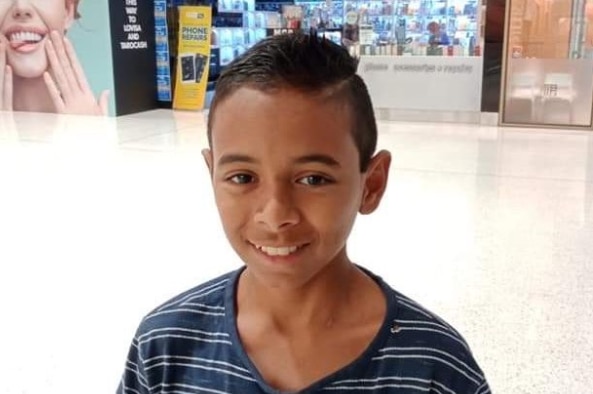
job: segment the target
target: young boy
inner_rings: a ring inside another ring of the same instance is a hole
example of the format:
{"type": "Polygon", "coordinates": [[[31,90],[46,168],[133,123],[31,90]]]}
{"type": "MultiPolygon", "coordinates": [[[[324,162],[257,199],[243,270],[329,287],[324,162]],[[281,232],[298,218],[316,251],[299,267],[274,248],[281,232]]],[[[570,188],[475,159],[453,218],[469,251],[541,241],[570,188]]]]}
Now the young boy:
{"type": "Polygon", "coordinates": [[[377,131],[371,101],[363,81],[356,74],[356,62],[342,47],[314,36],[297,34],[277,36],[259,43],[225,69],[218,83],[208,125],[209,149],[203,152],[211,177],[217,205],[229,243],[245,263],[245,267],[197,287],[162,305],[144,318],[134,338],[118,393],[221,393],[244,394],[277,393],[460,393],[483,394],[490,392],[486,380],[462,337],[448,324],[389,287],[380,277],[349,261],[345,244],[358,213],[369,214],[377,208],[386,187],[391,156],[386,150],[375,154],[377,131]]]}

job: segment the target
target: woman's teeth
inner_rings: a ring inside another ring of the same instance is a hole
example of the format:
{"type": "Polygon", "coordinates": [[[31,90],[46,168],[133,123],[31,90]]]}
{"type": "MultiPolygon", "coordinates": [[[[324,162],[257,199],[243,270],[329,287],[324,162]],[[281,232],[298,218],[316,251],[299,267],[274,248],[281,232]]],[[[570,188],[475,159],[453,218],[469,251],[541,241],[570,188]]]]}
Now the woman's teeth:
{"type": "Polygon", "coordinates": [[[17,32],[10,35],[10,39],[11,43],[20,43],[24,42],[29,43],[36,43],[40,42],[43,38],[43,36],[39,34],[32,32],[17,32]]]}

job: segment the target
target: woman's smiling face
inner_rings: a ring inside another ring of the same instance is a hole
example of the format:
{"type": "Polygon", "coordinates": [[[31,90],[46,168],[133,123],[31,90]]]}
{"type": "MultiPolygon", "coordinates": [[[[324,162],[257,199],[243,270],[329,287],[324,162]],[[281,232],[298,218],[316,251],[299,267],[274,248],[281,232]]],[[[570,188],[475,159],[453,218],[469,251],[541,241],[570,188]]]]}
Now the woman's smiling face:
{"type": "Polygon", "coordinates": [[[74,16],[75,4],[71,1],[65,0],[0,0],[0,35],[4,36],[7,43],[8,64],[12,67],[15,75],[22,78],[40,78],[48,68],[48,62],[45,50],[45,44],[50,32],[54,30],[62,33],[71,26],[74,16]]]}

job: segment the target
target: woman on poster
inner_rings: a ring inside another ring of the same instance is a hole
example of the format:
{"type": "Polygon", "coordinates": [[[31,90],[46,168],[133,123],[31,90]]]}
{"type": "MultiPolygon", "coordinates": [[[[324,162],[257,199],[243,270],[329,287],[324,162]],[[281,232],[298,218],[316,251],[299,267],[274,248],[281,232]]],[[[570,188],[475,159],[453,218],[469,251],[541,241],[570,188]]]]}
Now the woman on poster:
{"type": "Polygon", "coordinates": [[[0,110],[11,111],[52,112],[56,113],[90,115],[108,115],[108,91],[103,91],[97,99],[91,89],[72,45],[66,36],[66,32],[79,17],[78,8],[80,0],[0,0],[0,110]]]}

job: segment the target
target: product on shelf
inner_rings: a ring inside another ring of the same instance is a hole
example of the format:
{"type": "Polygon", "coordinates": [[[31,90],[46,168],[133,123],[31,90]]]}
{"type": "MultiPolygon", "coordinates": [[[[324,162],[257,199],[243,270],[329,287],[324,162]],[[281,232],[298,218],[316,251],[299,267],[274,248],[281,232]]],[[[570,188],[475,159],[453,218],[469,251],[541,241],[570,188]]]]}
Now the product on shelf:
{"type": "Polygon", "coordinates": [[[471,56],[479,54],[482,26],[481,20],[483,6],[479,5],[478,0],[346,0],[330,2],[323,0],[294,0],[303,10],[303,20],[302,27],[306,29],[313,28],[322,33],[336,31],[341,32],[341,42],[345,45],[359,47],[351,51],[362,54],[393,55],[471,56]]]}
{"type": "Polygon", "coordinates": [[[295,4],[303,8],[303,23],[302,28],[307,30],[311,29],[315,29],[319,31],[337,31],[342,29],[344,24],[344,4],[342,0],[332,1],[334,2],[306,0],[296,0],[295,4]]]}

